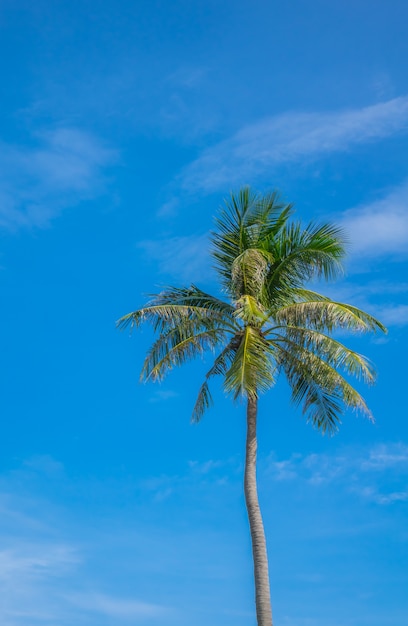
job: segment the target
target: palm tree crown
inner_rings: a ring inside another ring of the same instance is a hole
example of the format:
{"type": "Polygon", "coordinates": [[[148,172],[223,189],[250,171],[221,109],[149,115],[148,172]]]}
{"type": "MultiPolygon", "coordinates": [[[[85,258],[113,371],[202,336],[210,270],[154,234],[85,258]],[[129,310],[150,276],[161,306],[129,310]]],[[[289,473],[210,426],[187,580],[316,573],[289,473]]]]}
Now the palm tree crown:
{"type": "Polygon", "coordinates": [[[382,324],[372,316],[348,304],[336,302],[305,287],[315,278],[333,278],[342,271],[341,262],[345,254],[343,236],[339,229],[330,224],[301,226],[299,222],[289,221],[293,206],[281,203],[276,192],[261,195],[244,188],[227,202],[216,221],[217,229],[212,236],[212,252],[226,300],[207,294],[194,285],[183,288],[169,287],[151,299],[144,307],[121,318],[118,323],[119,327],[137,327],[143,322],[150,322],[159,336],[145,358],[141,376],[143,380],[160,380],[173,368],[208,350],[218,351],[212,366],[206,375],[193,410],[193,420],[198,421],[212,402],[209,386],[210,379],[218,375],[222,376],[225,391],[234,397],[255,398],[272,387],[280,373],[284,373],[290,385],[293,400],[301,405],[309,420],[323,432],[335,432],[344,408],[351,407],[371,416],[364,400],[346,379],[350,374],[369,383],[374,381],[375,371],[366,358],[348,348],[331,335],[334,330],[368,331],[385,330],[382,324]]]}

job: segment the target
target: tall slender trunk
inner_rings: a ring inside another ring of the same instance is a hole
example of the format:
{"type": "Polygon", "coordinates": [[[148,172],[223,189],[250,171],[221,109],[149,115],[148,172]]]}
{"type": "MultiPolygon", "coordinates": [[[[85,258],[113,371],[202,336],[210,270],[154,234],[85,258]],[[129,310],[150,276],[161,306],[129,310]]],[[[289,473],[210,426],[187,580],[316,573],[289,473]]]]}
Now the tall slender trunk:
{"type": "Polygon", "coordinates": [[[270,595],[268,564],[266,545],[263,523],[257,493],[256,470],[257,444],[256,432],[257,414],[257,399],[248,399],[247,410],[247,430],[244,486],[245,498],[249,521],[252,545],[254,569],[256,612],[258,626],[272,626],[272,613],[270,595]]]}

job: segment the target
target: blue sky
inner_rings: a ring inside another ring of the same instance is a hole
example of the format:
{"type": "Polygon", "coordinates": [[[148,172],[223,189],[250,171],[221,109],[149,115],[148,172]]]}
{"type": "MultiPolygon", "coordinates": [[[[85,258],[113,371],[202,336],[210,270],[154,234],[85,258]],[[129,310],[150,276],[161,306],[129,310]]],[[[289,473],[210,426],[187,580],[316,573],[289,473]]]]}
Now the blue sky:
{"type": "Polygon", "coordinates": [[[43,1],[3,0],[1,7],[0,228],[2,384],[2,422],[0,442],[0,581],[5,592],[0,601],[0,622],[6,626],[121,626],[188,625],[247,626],[254,624],[251,554],[242,491],[244,410],[216,391],[216,405],[196,427],[188,420],[208,360],[174,373],[160,386],[137,384],[143,356],[152,338],[148,329],[132,337],[115,329],[115,319],[144,303],[147,295],[166,285],[193,282],[208,290],[217,289],[208,256],[208,233],[223,197],[246,183],[262,191],[277,187],[303,220],[331,220],[345,227],[351,243],[344,280],[319,287],[324,293],[366,308],[390,327],[387,337],[350,337],[349,344],[373,359],[379,371],[377,386],[363,391],[376,419],[374,424],[348,413],[338,435],[329,440],[312,429],[291,404],[284,381],[261,400],[259,431],[259,488],[270,555],[272,601],[276,624],[283,626],[406,626],[408,584],[408,430],[405,392],[408,312],[408,74],[407,4],[402,1],[309,2],[223,1],[43,1]]]}

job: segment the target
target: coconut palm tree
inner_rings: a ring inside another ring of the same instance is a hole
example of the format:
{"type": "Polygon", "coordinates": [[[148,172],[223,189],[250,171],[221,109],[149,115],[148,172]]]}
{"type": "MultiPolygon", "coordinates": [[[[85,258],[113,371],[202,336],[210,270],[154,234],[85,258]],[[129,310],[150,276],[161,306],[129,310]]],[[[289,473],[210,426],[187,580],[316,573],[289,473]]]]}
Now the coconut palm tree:
{"type": "Polygon", "coordinates": [[[252,542],[257,626],[272,626],[268,563],[264,530],[257,494],[256,471],[257,440],[256,433],[258,397],[273,387],[280,373],[286,376],[295,403],[301,404],[307,419],[323,433],[336,431],[344,408],[352,407],[372,417],[363,398],[350,384],[349,377],[354,376],[371,384],[376,374],[367,359],[346,347],[332,332],[341,329],[356,331],[386,331],[381,323],[368,314],[350,305],[337,302],[312,290],[307,286],[316,278],[332,279],[340,272],[345,249],[340,229],[328,224],[303,226],[290,220],[293,206],[282,204],[276,192],[262,195],[245,188],[228,200],[216,221],[216,230],[212,236],[212,253],[225,299],[204,292],[194,285],[182,288],[170,287],[155,296],[143,307],[122,317],[118,323],[120,328],[137,327],[144,322],[150,322],[158,336],[146,356],[141,374],[142,380],[160,380],[173,368],[209,350],[216,354],[213,363],[206,375],[193,410],[193,420],[198,421],[212,402],[209,384],[213,377],[221,375],[225,392],[235,399],[243,398],[246,403],[247,429],[244,489],[252,542]]]}

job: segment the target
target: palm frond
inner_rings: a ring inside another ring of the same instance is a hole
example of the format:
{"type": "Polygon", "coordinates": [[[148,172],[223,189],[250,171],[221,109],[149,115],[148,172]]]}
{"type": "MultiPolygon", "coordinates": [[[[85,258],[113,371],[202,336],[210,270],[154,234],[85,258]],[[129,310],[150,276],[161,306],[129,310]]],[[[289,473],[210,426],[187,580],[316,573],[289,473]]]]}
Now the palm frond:
{"type": "Polygon", "coordinates": [[[195,328],[185,325],[171,329],[168,333],[160,336],[149,351],[145,359],[141,374],[141,380],[162,380],[167,373],[176,366],[179,366],[203,353],[208,350],[212,351],[221,343],[225,342],[226,334],[224,328],[210,328],[197,332],[195,328]]]}
{"type": "Polygon", "coordinates": [[[318,330],[325,330],[332,331],[336,329],[344,329],[363,332],[372,331],[378,331],[387,332],[383,324],[369,314],[356,307],[346,304],[337,302],[327,299],[321,299],[313,301],[311,300],[304,302],[296,302],[290,305],[282,307],[273,313],[274,319],[278,322],[293,326],[309,327],[318,330]]]}
{"type": "Polygon", "coordinates": [[[274,382],[274,371],[272,359],[273,353],[273,347],[262,335],[257,329],[247,325],[242,331],[239,337],[239,343],[233,360],[230,367],[225,375],[224,387],[227,393],[232,393],[235,400],[240,396],[254,398],[258,397],[259,392],[263,392],[270,388],[274,382]]]}
{"type": "Polygon", "coordinates": [[[290,348],[301,349],[316,354],[337,370],[341,370],[348,375],[361,379],[367,384],[371,384],[375,382],[376,372],[372,363],[362,355],[348,348],[341,342],[321,332],[308,328],[289,326],[286,326],[274,329],[275,333],[280,331],[283,333],[273,340],[280,345],[286,345],[290,348]]]}
{"type": "Polygon", "coordinates": [[[253,326],[259,328],[266,322],[268,321],[268,316],[259,302],[253,296],[247,295],[242,295],[236,302],[235,310],[234,314],[237,319],[241,320],[244,324],[253,326]]]}
{"type": "Polygon", "coordinates": [[[192,285],[188,288],[180,288],[170,287],[153,296],[146,306],[124,316],[118,320],[117,327],[122,330],[126,328],[133,330],[145,322],[151,323],[156,332],[165,332],[169,329],[183,324],[188,319],[203,323],[207,320],[222,320],[226,323],[234,324],[234,309],[230,304],[209,295],[192,285]]]}
{"type": "Polygon", "coordinates": [[[233,308],[231,304],[203,291],[193,284],[188,287],[168,287],[158,294],[153,296],[155,304],[169,304],[185,306],[197,307],[218,313],[223,316],[233,315],[233,308]]]}
{"type": "Polygon", "coordinates": [[[270,251],[276,260],[270,271],[268,279],[268,288],[272,296],[276,289],[302,287],[305,282],[313,278],[322,276],[327,279],[331,279],[343,271],[341,262],[345,254],[343,233],[340,229],[329,224],[318,226],[311,224],[302,229],[300,222],[293,222],[281,230],[279,237],[275,237],[270,243],[270,251]]]}
{"type": "Polygon", "coordinates": [[[372,420],[372,416],[363,398],[334,367],[312,352],[292,344],[289,349],[281,346],[279,352],[279,364],[284,371],[292,391],[292,399],[295,404],[302,404],[303,413],[312,424],[324,433],[332,433],[337,431],[345,406],[360,411],[372,420]]]}

